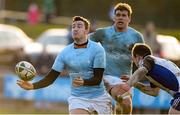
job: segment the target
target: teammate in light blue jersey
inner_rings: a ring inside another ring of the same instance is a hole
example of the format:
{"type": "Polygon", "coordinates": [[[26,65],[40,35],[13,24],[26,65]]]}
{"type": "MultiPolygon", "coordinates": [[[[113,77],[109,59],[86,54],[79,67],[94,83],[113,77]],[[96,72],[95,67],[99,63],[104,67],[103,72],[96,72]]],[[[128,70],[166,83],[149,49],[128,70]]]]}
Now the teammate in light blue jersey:
{"type": "Polygon", "coordinates": [[[131,50],[130,50],[135,43],[139,43],[143,42],[143,40],[141,34],[134,29],[130,27],[128,27],[126,31],[118,32],[115,27],[114,25],[109,27],[98,29],[97,28],[96,32],[91,34],[90,36],[92,41],[100,42],[104,48],[106,52],[107,66],[105,70],[105,75],[109,75],[114,76],[119,78],[120,76],[125,74],[130,75],[131,73],[131,50]]]}
{"type": "MultiPolygon", "coordinates": [[[[132,51],[132,58],[138,68],[133,74],[127,82],[126,84],[122,84],[119,88],[120,88],[122,92],[120,93],[125,94],[123,93],[127,91],[133,86],[139,89],[143,92],[153,96],[157,96],[160,88],[161,89],[164,90],[172,96],[173,98],[171,101],[171,107],[169,111],[169,114],[180,114],[180,71],[179,67],[172,62],[168,60],[157,57],[152,56],[152,52],[150,48],[150,47],[145,44],[135,44],[132,51]],[[146,79],[151,83],[149,84],[144,84],[139,81],[144,80],[146,79]]],[[[119,96],[119,100],[121,97],[122,96],[119,96]]]]}
{"type": "MultiPolygon", "coordinates": [[[[95,112],[99,114],[111,114],[111,99],[110,95],[106,92],[103,80],[102,79],[104,70],[106,66],[106,62],[105,51],[103,47],[99,44],[88,39],[87,40],[87,35],[89,31],[90,24],[88,20],[84,18],[79,16],[75,16],[73,19],[72,24],[72,36],[75,42],[71,44],[66,47],[63,51],[58,54],[52,67],[51,71],[41,80],[32,84],[28,82],[22,81],[18,81],[17,84],[21,87],[28,90],[42,88],[47,86],[53,83],[60,73],[62,73],[65,68],[68,72],[71,80],[71,95],[68,99],[69,106],[69,110],[70,114],[91,114],[95,112]]],[[[65,93],[60,89],[59,93],[65,93]]]]}
{"type": "MultiPolygon", "coordinates": [[[[119,93],[118,89],[117,84],[121,84],[122,82],[119,78],[124,75],[130,75],[132,70],[131,69],[131,50],[132,46],[136,43],[142,43],[143,41],[142,35],[139,32],[132,28],[128,26],[130,22],[131,18],[132,10],[130,6],[128,4],[124,3],[118,3],[114,8],[114,16],[113,21],[114,19],[114,25],[107,27],[98,29],[93,33],[89,35],[91,40],[98,42],[100,42],[104,48],[106,52],[106,63],[107,65],[105,71],[104,80],[109,84],[107,87],[109,93],[115,98],[119,93]]],[[[128,114],[132,112],[132,106],[131,97],[124,99],[121,104],[117,102],[116,113],[119,114],[128,114]]]]}

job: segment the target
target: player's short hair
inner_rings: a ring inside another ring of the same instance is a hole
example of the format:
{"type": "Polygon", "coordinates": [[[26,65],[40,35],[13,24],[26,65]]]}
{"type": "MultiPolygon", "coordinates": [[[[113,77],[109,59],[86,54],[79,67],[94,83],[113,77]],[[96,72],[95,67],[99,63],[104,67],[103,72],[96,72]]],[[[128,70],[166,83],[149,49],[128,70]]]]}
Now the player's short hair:
{"type": "Polygon", "coordinates": [[[142,43],[137,43],[133,46],[132,53],[132,54],[135,58],[137,54],[138,55],[144,57],[148,55],[152,55],[152,51],[150,47],[146,44],[142,43]]]}
{"type": "Polygon", "coordinates": [[[90,28],[90,21],[87,19],[81,16],[75,16],[72,18],[72,22],[79,21],[83,21],[85,25],[85,28],[86,30],[90,28]]]}
{"type": "Polygon", "coordinates": [[[132,13],[132,9],[130,5],[126,3],[118,3],[114,8],[114,14],[116,14],[116,11],[119,10],[124,10],[128,11],[128,16],[130,17],[132,13]]]}

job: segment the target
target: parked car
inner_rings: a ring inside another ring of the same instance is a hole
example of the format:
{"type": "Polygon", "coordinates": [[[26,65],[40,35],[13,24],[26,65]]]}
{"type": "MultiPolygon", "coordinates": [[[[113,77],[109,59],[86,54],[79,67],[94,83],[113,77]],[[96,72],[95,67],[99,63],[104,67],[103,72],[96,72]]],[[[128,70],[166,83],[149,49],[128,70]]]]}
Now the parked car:
{"type": "Polygon", "coordinates": [[[39,43],[43,45],[44,46],[46,46],[47,52],[56,54],[60,52],[59,51],[63,49],[68,43],[67,34],[68,34],[68,30],[66,29],[50,29],[46,30],[44,33],[43,32],[37,40],[37,43],[39,43]]]}
{"type": "Polygon", "coordinates": [[[39,74],[43,74],[47,72],[50,68],[52,65],[56,56],[61,50],[65,48],[68,43],[67,34],[68,36],[68,31],[67,29],[57,28],[52,28],[54,29],[49,29],[45,31],[37,38],[35,42],[27,46],[26,46],[25,50],[31,57],[35,63],[36,68],[39,74]]]}
{"type": "Polygon", "coordinates": [[[45,51],[49,54],[55,56],[68,44],[68,38],[67,40],[68,31],[67,29],[57,28],[52,28],[54,29],[49,29],[45,31],[37,38],[35,42],[27,46],[26,45],[25,51],[29,54],[38,56],[39,55],[44,51],[45,51]]]}
{"type": "Polygon", "coordinates": [[[23,51],[21,50],[25,48],[24,47],[32,42],[32,39],[25,34],[21,29],[15,26],[3,24],[0,24],[0,62],[1,66],[4,65],[12,65],[18,62],[14,61],[17,60],[17,55],[18,57],[17,52],[23,51]]]}
{"type": "Polygon", "coordinates": [[[179,67],[180,65],[180,42],[177,40],[178,39],[172,36],[166,35],[159,35],[161,34],[157,35],[157,40],[159,44],[160,42],[161,47],[160,56],[166,59],[168,59],[175,62],[179,67]]]}

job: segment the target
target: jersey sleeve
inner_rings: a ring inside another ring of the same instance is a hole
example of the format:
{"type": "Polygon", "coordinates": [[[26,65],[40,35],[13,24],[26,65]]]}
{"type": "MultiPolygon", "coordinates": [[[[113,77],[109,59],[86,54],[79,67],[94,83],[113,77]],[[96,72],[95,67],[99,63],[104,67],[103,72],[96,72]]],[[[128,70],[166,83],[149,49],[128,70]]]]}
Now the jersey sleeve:
{"type": "Polygon", "coordinates": [[[153,67],[155,63],[153,58],[150,56],[146,56],[143,61],[143,65],[146,69],[147,68],[148,71],[150,71],[153,67]]]}
{"type": "MultiPolygon", "coordinates": [[[[143,61],[143,65],[146,69],[147,68],[148,71],[150,71],[153,67],[155,63],[153,58],[150,56],[146,56],[143,61]]],[[[152,83],[150,81],[150,87],[152,88],[156,88],[158,86],[156,86],[152,83]]]]}
{"type": "Polygon", "coordinates": [[[132,50],[133,46],[137,43],[144,43],[144,40],[142,34],[137,31],[133,31],[133,35],[132,33],[134,39],[134,43],[130,44],[128,48],[130,52],[132,50]]]}
{"type": "Polygon", "coordinates": [[[103,30],[102,29],[98,29],[94,32],[89,34],[88,37],[90,39],[93,41],[97,42],[101,42],[103,37],[103,30]]]}
{"type": "Polygon", "coordinates": [[[144,39],[142,34],[138,32],[137,33],[136,35],[138,39],[137,40],[138,43],[144,43],[144,39]]]}
{"type": "Polygon", "coordinates": [[[61,54],[58,54],[56,58],[52,67],[52,69],[58,72],[62,72],[64,69],[63,55],[63,53],[59,53],[61,54]]]}
{"type": "Polygon", "coordinates": [[[106,66],[106,57],[104,48],[100,45],[98,43],[99,47],[96,48],[96,51],[93,64],[93,68],[105,68],[106,66]]]}

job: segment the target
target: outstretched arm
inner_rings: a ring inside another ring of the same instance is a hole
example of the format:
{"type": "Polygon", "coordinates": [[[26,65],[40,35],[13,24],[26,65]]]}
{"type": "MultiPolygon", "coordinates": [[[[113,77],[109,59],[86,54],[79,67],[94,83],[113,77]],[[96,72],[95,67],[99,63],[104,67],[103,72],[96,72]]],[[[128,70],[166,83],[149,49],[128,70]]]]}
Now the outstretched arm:
{"type": "Polygon", "coordinates": [[[122,95],[123,94],[129,91],[131,87],[132,87],[138,82],[145,77],[145,76],[148,72],[148,71],[145,67],[141,67],[137,69],[134,73],[125,84],[123,84],[119,85],[119,89],[121,89],[119,93],[122,95]]]}
{"type": "MultiPolygon", "coordinates": [[[[133,87],[137,88],[138,89],[144,93],[145,93],[152,96],[157,96],[159,92],[160,88],[154,87],[156,88],[152,88],[149,84],[145,84],[140,82],[136,82],[138,83],[135,83],[133,87]]],[[[125,82],[129,80],[130,78],[130,77],[123,75],[122,77],[121,75],[121,79],[125,82]]]]}
{"type": "Polygon", "coordinates": [[[21,88],[28,90],[30,90],[42,88],[48,86],[54,82],[57,78],[60,73],[52,69],[51,71],[50,69],[50,71],[44,78],[37,82],[33,83],[27,82],[28,81],[18,80],[17,83],[21,88]]]}
{"type": "Polygon", "coordinates": [[[160,88],[156,87],[157,88],[152,88],[150,85],[141,83],[142,82],[139,82],[135,83],[134,87],[138,89],[144,93],[145,93],[152,96],[157,96],[159,92],[160,88]]]}
{"type": "Polygon", "coordinates": [[[148,71],[145,67],[141,67],[137,69],[130,78],[127,82],[127,83],[130,87],[134,86],[134,84],[138,82],[145,77],[145,76],[148,72],[148,71]]]}

